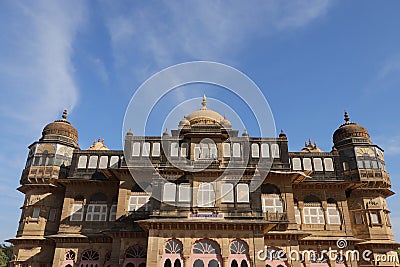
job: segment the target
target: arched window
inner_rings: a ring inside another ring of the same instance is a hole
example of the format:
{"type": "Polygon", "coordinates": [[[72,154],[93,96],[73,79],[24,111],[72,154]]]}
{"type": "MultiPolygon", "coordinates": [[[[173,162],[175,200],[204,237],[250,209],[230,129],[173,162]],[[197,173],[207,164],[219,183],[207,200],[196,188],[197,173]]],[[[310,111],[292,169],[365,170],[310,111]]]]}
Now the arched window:
{"type": "Polygon", "coordinates": [[[210,183],[203,183],[199,185],[197,196],[197,205],[200,207],[213,207],[215,203],[215,192],[212,184],[210,183]]]}
{"type": "Polygon", "coordinates": [[[183,254],[183,247],[182,242],[174,238],[167,241],[164,246],[164,253],[162,257],[162,262],[164,262],[164,267],[167,266],[171,266],[174,261],[174,267],[178,267],[182,265],[183,263],[182,252],[183,254]],[[170,264],[172,264],[171,265],[167,265],[170,264]]]}
{"type": "Polygon", "coordinates": [[[165,246],[165,253],[168,254],[181,254],[183,249],[182,248],[182,243],[176,239],[172,239],[168,241],[165,246]]]}
{"type": "Polygon", "coordinates": [[[230,262],[230,266],[239,266],[238,263],[240,263],[240,267],[249,265],[249,250],[248,246],[244,241],[239,239],[234,239],[231,243],[229,247],[230,251],[230,254],[228,258],[228,262],[230,262]]]}
{"type": "Polygon", "coordinates": [[[82,253],[81,260],[79,266],[82,267],[99,267],[100,265],[99,260],[100,256],[98,252],[94,250],[87,250],[82,253]]]}
{"type": "Polygon", "coordinates": [[[127,267],[132,266],[127,264],[132,264],[136,267],[137,265],[138,267],[144,264],[143,266],[145,266],[147,254],[147,250],[146,248],[142,246],[137,244],[128,248],[125,253],[125,258],[123,266],[127,267]]]}
{"type": "Polygon", "coordinates": [[[222,266],[222,260],[219,246],[215,241],[207,239],[203,239],[196,241],[192,248],[192,252],[190,257],[192,262],[193,266],[200,267],[200,266],[211,267],[217,267],[222,266]]]}

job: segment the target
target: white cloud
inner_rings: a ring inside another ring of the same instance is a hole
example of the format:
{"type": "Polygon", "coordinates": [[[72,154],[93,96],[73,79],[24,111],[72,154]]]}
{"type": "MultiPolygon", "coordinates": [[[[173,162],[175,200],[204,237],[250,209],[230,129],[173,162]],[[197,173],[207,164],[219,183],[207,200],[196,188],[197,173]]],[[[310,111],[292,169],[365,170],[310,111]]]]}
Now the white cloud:
{"type": "Polygon", "coordinates": [[[107,14],[106,19],[111,38],[113,51],[117,65],[133,64],[138,60],[153,65],[158,69],[179,62],[184,58],[207,60],[221,60],[243,48],[247,42],[261,36],[270,35],[280,31],[297,29],[306,25],[325,14],[330,4],[327,0],[317,0],[313,1],[258,1],[250,3],[241,1],[191,1],[183,2],[165,1],[157,5],[134,6],[130,8],[118,7],[109,2],[105,3],[107,14]]]}
{"type": "Polygon", "coordinates": [[[84,8],[81,1],[35,1],[35,3],[25,2],[12,2],[10,14],[4,14],[3,20],[10,22],[2,30],[2,50],[0,54],[4,60],[0,61],[0,80],[7,96],[2,98],[0,110],[6,119],[12,119],[24,124],[27,130],[38,131],[47,122],[58,116],[63,108],[71,109],[75,106],[78,96],[78,89],[74,80],[74,68],[71,60],[73,53],[73,42],[84,17],[84,8]]]}

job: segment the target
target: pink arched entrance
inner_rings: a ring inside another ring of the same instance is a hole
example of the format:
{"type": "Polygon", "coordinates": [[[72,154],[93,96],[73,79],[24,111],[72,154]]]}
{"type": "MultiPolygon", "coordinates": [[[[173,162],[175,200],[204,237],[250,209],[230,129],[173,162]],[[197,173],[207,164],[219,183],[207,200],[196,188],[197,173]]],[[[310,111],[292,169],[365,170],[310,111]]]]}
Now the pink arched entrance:
{"type": "Polygon", "coordinates": [[[190,257],[191,266],[196,267],[222,267],[222,259],[220,249],[218,243],[212,240],[208,239],[202,239],[195,242],[192,248],[192,251],[190,257]]]}
{"type": "Polygon", "coordinates": [[[230,249],[230,253],[228,258],[229,266],[232,267],[248,267],[250,266],[249,257],[249,251],[247,243],[240,239],[236,239],[231,242],[231,243],[229,247],[230,249]]]}
{"type": "Polygon", "coordinates": [[[174,238],[167,241],[164,246],[164,252],[162,258],[162,266],[165,267],[179,267],[183,266],[183,259],[182,255],[183,251],[183,246],[181,241],[177,239],[174,238]]]}

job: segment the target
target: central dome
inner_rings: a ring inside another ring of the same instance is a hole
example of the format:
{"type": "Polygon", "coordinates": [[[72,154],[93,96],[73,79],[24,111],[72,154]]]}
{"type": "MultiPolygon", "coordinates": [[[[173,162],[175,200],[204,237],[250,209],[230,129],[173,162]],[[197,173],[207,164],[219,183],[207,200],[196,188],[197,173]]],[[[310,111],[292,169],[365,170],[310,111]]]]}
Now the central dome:
{"type": "Polygon", "coordinates": [[[207,108],[207,99],[205,95],[203,97],[202,106],[201,108],[195,111],[184,117],[184,119],[180,122],[180,126],[199,124],[218,124],[223,126],[227,128],[231,128],[231,123],[223,116],[217,112],[207,108]]]}

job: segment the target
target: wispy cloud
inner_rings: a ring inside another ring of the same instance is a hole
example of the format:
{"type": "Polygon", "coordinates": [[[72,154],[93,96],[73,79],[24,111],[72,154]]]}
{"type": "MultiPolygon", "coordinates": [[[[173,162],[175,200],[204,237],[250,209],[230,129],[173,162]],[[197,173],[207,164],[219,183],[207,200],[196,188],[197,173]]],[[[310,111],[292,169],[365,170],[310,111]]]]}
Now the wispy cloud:
{"type": "Polygon", "coordinates": [[[378,137],[374,138],[379,145],[385,149],[385,154],[388,155],[400,155],[400,135],[393,135],[389,137],[388,136],[384,137],[378,137]]]}
{"type": "Polygon", "coordinates": [[[0,39],[2,43],[0,54],[2,58],[0,65],[0,81],[6,89],[6,97],[1,98],[0,111],[4,117],[15,120],[19,123],[24,123],[28,129],[38,130],[65,107],[71,109],[75,106],[78,96],[78,89],[74,80],[74,67],[71,60],[73,52],[73,43],[79,28],[84,20],[84,7],[81,1],[37,1],[33,3],[16,1],[3,4],[7,11],[2,14],[2,23],[0,39]]]}
{"type": "Polygon", "coordinates": [[[130,9],[123,7],[117,7],[111,3],[105,2],[108,11],[106,19],[111,38],[115,58],[118,65],[124,66],[127,62],[131,63],[139,58],[158,68],[178,62],[183,58],[188,58],[206,60],[221,60],[243,48],[247,42],[261,36],[269,35],[281,31],[296,29],[306,25],[325,14],[330,4],[327,0],[316,0],[314,1],[258,1],[251,4],[240,1],[192,1],[182,2],[164,1],[155,8],[154,5],[135,6],[130,9]]]}

